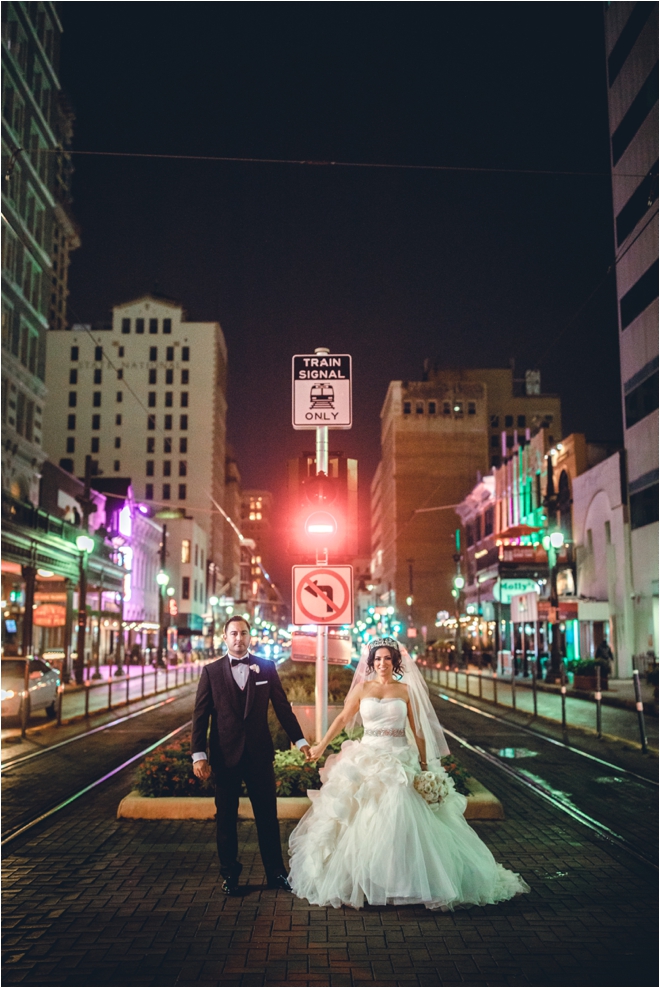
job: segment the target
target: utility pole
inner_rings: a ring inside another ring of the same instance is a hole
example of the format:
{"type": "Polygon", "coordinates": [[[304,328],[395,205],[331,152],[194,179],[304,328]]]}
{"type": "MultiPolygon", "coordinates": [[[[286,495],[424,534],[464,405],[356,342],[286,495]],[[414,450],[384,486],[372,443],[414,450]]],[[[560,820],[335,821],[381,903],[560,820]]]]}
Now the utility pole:
{"type": "Polygon", "coordinates": [[[550,583],[550,598],[552,639],[550,653],[550,662],[546,672],[546,681],[554,683],[559,681],[561,677],[561,661],[559,607],[557,588],[557,550],[563,543],[563,537],[559,540],[556,528],[558,497],[554,485],[552,451],[546,455],[547,467],[547,479],[546,492],[543,503],[547,513],[549,535],[546,544],[548,559],[550,583]]]}
{"type": "Polygon", "coordinates": [[[85,459],[85,466],[84,489],[83,494],[76,498],[81,507],[82,514],[81,523],[82,536],[76,540],[80,551],[78,628],[77,639],[77,652],[74,670],[77,685],[82,685],[84,676],[85,644],[87,617],[86,601],[87,589],[87,566],[89,553],[93,547],[93,541],[88,538],[89,517],[95,510],[94,502],[91,496],[91,481],[93,465],[92,457],[88,454],[85,459]]]}
{"type": "Polygon", "coordinates": [[[160,551],[160,570],[156,577],[159,588],[159,623],[157,661],[157,665],[163,669],[165,666],[164,658],[166,651],[166,630],[164,622],[164,608],[166,588],[169,578],[165,570],[167,554],[167,526],[164,524],[162,528],[162,537],[160,551]]]}

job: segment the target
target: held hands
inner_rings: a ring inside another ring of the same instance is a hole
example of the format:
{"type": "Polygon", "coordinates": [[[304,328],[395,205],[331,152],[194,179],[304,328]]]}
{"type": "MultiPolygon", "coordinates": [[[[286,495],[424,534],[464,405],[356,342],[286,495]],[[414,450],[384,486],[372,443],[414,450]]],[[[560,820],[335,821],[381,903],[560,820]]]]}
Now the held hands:
{"type": "Polygon", "coordinates": [[[310,746],[307,744],[302,745],[300,749],[304,755],[306,763],[312,761],[310,746]]]}
{"type": "Polygon", "coordinates": [[[193,772],[196,777],[203,781],[205,781],[209,779],[211,775],[211,769],[208,760],[204,759],[199,759],[193,763],[193,772]]]}
{"type": "Polygon", "coordinates": [[[322,756],[325,749],[325,745],[321,744],[316,744],[309,749],[309,761],[316,761],[322,756]]]}

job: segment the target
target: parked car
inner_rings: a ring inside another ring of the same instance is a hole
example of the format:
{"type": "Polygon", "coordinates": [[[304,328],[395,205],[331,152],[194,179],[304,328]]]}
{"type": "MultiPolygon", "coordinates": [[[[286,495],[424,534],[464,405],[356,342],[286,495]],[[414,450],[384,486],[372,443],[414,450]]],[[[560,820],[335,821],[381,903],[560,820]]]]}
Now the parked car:
{"type": "Polygon", "coordinates": [[[33,711],[44,709],[49,717],[56,716],[56,701],[58,688],[60,684],[60,673],[43,660],[11,657],[3,657],[0,663],[0,691],[1,711],[3,717],[14,717],[22,715],[22,703],[27,702],[27,719],[33,711]],[[28,662],[28,697],[24,699],[26,662],[28,662]]]}

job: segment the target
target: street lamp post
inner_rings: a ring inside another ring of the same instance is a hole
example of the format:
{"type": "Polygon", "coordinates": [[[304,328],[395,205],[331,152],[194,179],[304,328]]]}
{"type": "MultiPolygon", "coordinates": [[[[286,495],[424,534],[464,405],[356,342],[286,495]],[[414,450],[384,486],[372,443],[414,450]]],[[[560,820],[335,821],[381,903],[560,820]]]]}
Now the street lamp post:
{"type": "Polygon", "coordinates": [[[542,542],[548,556],[548,561],[550,581],[550,599],[552,639],[550,653],[550,660],[546,674],[546,681],[555,683],[561,679],[561,661],[559,607],[557,588],[557,555],[564,543],[563,533],[556,526],[558,506],[558,497],[554,485],[552,451],[546,455],[547,467],[547,482],[544,503],[547,513],[549,533],[544,536],[542,542]]]}
{"type": "Polygon", "coordinates": [[[123,665],[124,647],[124,631],[123,627],[124,621],[124,596],[123,591],[115,594],[115,599],[120,609],[119,614],[119,627],[115,650],[116,675],[120,676],[124,675],[123,665]]]}
{"type": "Polygon", "coordinates": [[[78,618],[77,651],[75,666],[75,677],[77,685],[82,685],[84,677],[85,644],[87,615],[86,605],[87,583],[87,571],[88,555],[94,548],[94,540],[89,536],[84,534],[77,537],[76,544],[80,552],[79,569],[79,603],[78,618]]]}
{"type": "Polygon", "coordinates": [[[159,587],[159,622],[157,660],[157,665],[162,668],[165,667],[164,657],[166,649],[166,631],[164,622],[165,596],[166,588],[169,581],[169,576],[165,570],[167,551],[166,545],[167,541],[167,526],[163,524],[161,545],[160,552],[160,569],[156,576],[156,581],[159,587]]]}
{"type": "Polygon", "coordinates": [[[219,599],[215,594],[208,599],[211,606],[212,615],[211,624],[211,656],[215,657],[215,635],[216,613],[216,608],[219,602],[219,599]]]}

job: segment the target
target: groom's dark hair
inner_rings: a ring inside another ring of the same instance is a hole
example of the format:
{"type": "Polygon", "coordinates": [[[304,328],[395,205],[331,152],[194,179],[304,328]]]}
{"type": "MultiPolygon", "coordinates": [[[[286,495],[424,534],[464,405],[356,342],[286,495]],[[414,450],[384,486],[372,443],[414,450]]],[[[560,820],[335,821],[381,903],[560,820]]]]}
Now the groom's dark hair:
{"type": "Polygon", "coordinates": [[[232,622],[236,622],[240,621],[246,624],[251,634],[251,626],[248,620],[241,615],[233,615],[228,618],[224,625],[223,630],[225,634],[229,626],[232,622]]]}

